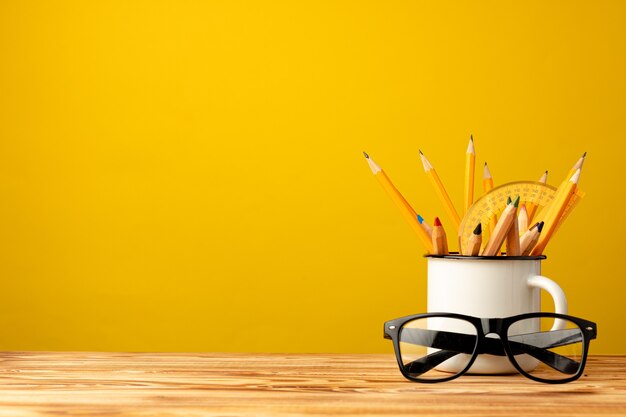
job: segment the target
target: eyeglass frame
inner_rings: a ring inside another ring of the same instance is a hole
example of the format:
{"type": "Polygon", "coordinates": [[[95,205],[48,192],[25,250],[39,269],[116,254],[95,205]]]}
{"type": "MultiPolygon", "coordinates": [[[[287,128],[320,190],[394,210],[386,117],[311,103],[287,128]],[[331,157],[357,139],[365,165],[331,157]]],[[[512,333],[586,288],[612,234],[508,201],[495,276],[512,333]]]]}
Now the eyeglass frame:
{"type": "Polygon", "coordinates": [[[597,324],[587,320],[569,315],[546,312],[538,312],[528,313],[502,318],[482,318],[454,313],[432,312],[405,316],[384,322],[384,338],[392,340],[397,361],[402,375],[410,381],[424,383],[433,383],[446,382],[458,378],[469,370],[479,355],[486,352],[479,352],[481,348],[487,347],[494,338],[486,338],[487,334],[497,334],[505,354],[509,361],[520,374],[534,381],[551,384],[558,384],[571,382],[580,378],[584,371],[589,348],[590,341],[597,338],[597,324]],[[405,366],[402,361],[399,336],[401,330],[406,323],[414,320],[430,317],[438,317],[464,320],[473,324],[476,329],[476,343],[470,360],[463,370],[446,378],[430,380],[411,377],[405,370],[405,366]],[[577,325],[581,330],[583,345],[583,350],[579,368],[576,374],[568,378],[556,380],[543,379],[532,375],[522,369],[515,359],[509,342],[507,333],[511,324],[522,320],[543,317],[567,320],[577,325]]]}

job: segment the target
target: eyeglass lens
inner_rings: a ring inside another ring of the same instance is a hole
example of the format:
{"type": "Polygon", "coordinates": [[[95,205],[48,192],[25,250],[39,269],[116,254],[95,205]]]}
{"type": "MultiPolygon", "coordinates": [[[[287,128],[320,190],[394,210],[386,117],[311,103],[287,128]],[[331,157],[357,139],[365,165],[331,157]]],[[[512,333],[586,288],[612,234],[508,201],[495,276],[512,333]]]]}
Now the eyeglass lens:
{"type": "Polygon", "coordinates": [[[440,317],[417,318],[408,322],[400,329],[399,339],[400,355],[404,371],[412,378],[423,380],[435,380],[449,378],[463,371],[470,362],[477,343],[477,328],[471,323],[462,319],[440,317]]]}
{"type": "Polygon", "coordinates": [[[567,319],[556,319],[551,317],[521,319],[511,324],[507,332],[509,346],[514,356],[514,360],[525,372],[530,373],[535,377],[545,380],[559,380],[569,378],[577,374],[582,364],[584,345],[583,332],[577,324],[567,319]]]}

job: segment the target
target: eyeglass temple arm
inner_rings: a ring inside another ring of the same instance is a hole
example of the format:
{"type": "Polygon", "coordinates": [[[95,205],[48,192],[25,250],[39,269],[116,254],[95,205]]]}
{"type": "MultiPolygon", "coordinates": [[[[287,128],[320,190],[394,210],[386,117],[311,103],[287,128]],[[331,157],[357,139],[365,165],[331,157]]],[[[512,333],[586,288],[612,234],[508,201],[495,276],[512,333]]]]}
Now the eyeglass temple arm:
{"type": "MultiPolygon", "coordinates": [[[[424,329],[414,329],[406,328],[402,330],[409,339],[403,341],[409,343],[436,348],[441,350],[411,362],[404,367],[410,367],[409,372],[424,373],[456,355],[461,353],[472,354],[475,342],[474,336],[449,332],[435,331],[424,329]]],[[[573,340],[569,338],[561,339],[545,347],[538,347],[513,341],[508,341],[514,354],[526,353],[549,366],[561,372],[569,374],[576,373],[579,367],[578,363],[568,358],[545,349],[574,343],[579,340],[573,340]]],[[[478,354],[489,354],[499,356],[506,356],[502,342],[492,338],[485,338],[478,354]]]]}

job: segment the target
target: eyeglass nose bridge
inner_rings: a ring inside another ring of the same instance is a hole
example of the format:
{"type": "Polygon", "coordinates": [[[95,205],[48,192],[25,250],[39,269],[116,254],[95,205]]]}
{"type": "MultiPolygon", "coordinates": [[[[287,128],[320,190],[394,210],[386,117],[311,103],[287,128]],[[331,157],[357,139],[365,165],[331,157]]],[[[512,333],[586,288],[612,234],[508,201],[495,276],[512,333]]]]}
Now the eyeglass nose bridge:
{"type": "Polygon", "coordinates": [[[486,335],[492,333],[499,335],[501,335],[502,327],[503,322],[501,318],[482,318],[481,323],[483,331],[483,335],[486,335]]]}

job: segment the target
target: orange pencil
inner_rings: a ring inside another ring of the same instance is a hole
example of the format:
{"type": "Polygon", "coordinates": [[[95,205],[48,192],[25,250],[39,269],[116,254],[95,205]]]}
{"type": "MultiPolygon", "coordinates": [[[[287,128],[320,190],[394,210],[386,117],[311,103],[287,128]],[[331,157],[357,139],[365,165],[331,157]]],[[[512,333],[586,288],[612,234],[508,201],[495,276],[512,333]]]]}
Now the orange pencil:
{"type": "Polygon", "coordinates": [[[434,221],[433,234],[432,232],[433,254],[445,255],[449,253],[448,250],[447,239],[445,231],[440,220],[437,216],[434,221]]]}
{"type": "Polygon", "coordinates": [[[485,247],[482,254],[484,256],[497,256],[498,253],[503,243],[512,224],[516,219],[516,213],[520,198],[519,194],[512,202],[508,204],[501,214],[496,226],[485,247]]]}
{"type": "Polygon", "coordinates": [[[463,254],[467,256],[478,256],[481,247],[482,241],[482,230],[481,223],[478,223],[472,234],[470,238],[463,254]]]}

